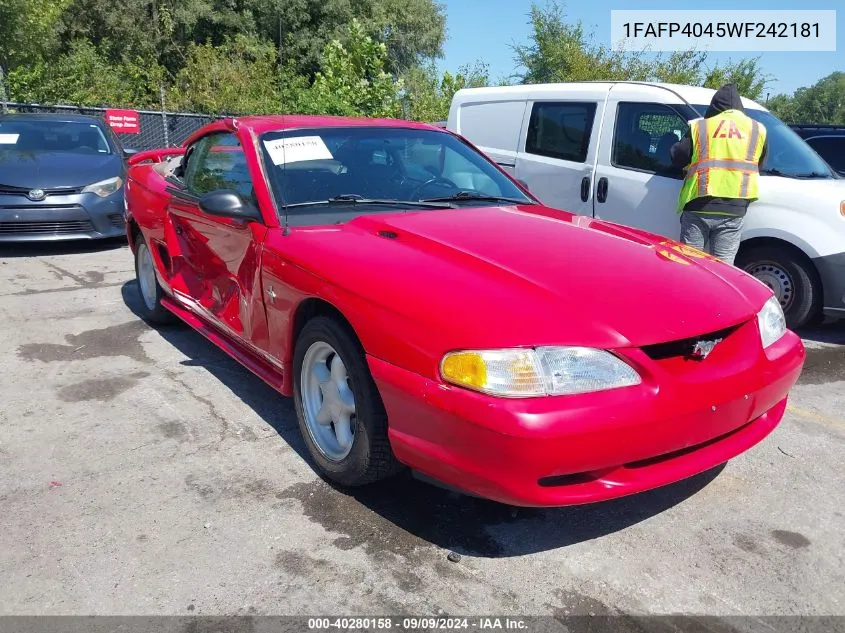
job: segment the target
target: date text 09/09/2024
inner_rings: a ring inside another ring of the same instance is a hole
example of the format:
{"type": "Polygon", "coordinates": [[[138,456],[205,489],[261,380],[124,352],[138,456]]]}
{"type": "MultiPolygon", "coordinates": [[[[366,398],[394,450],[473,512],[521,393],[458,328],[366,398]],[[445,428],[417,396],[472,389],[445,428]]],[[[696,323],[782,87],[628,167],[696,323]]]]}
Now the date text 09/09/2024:
{"type": "Polygon", "coordinates": [[[627,22],[622,25],[625,31],[625,38],[652,37],[674,37],[699,38],[703,37],[730,38],[819,38],[819,23],[794,23],[732,22],[705,23],[701,22],[627,22]]]}
{"type": "Polygon", "coordinates": [[[309,630],[407,630],[524,630],[528,629],[528,624],[525,620],[509,617],[478,617],[474,618],[456,617],[409,617],[374,617],[370,618],[362,617],[336,618],[309,618],[307,626],[309,630]]]}

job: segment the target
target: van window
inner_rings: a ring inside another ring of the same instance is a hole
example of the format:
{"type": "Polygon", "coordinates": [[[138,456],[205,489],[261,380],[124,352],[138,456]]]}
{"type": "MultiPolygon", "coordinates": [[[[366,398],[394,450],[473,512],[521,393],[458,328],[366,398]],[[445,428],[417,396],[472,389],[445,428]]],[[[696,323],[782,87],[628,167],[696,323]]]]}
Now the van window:
{"type": "Polygon", "coordinates": [[[461,106],[459,114],[459,133],[480,148],[517,152],[521,128],[525,110],[525,101],[496,101],[484,103],[468,103],[461,106]]]}
{"type": "Polygon", "coordinates": [[[666,105],[653,103],[633,103],[621,102],[618,106],[612,153],[612,164],[617,167],[633,169],[682,179],[682,171],[672,166],[670,151],[673,145],[680,140],[688,131],[688,123],[676,111],[666,105]]]}
{"type": "Polygon", "coordinates": [[[534,104],[531,115],[528,132],[525,151],[529,153],[582,163],[586,161],[596,109],[596,103],[572,102],[560,103],[542,102],[534,104]]]}
{"type": "Polygon", "coordinates": [[[832,167],[841,173],[845,171],[845,136],[828,136],[808,139],[806,142],[832,167]]]}

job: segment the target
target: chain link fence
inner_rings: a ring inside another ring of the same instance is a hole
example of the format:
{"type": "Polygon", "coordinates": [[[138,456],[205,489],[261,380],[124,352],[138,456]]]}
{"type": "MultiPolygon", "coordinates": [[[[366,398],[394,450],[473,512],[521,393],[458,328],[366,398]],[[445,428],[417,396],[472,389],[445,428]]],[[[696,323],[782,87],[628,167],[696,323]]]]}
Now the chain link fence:
{"type": "MultiPolygon", "coordinates": [[[[114,130],[124,147],[129,149],[142,150],[178,146],[195,131],[207,123],[220,119],[222,116],[203,115],[199,114],[138,110],[139,124],[139,133],[124,133],[114,130]]],[[[97,117],[106,122],[106,108],[83,107],[62,105],[27,104],[4,102],[4,111],[28,113],[58,113],[77,114],[97,117]]]]}

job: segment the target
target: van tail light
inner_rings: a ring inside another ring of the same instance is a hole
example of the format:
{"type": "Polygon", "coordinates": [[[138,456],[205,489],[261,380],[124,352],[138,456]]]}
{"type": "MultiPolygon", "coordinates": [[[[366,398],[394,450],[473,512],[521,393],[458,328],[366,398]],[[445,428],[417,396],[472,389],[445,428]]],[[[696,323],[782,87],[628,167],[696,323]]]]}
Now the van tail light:
{"type": "Polygon", "coordinates": [[[840,212],[843,217],[845,217],[845,200],[843,200],[840,205],[840,212]]]}

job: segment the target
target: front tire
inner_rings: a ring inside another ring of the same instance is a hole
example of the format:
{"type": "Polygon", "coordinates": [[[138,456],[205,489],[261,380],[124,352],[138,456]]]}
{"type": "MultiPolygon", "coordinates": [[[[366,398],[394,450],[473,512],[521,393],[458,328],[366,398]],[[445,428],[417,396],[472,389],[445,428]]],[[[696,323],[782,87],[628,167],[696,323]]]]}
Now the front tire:
{"type": "Polygon", "coordinates": [[[736,265],[769,286],[774,292],[784,311],[788,328],[795,330],[809,324],[820,315],[822,299],[822,290],[820,281],[812,263],[800,254],[793,252],[790,248],[771,245],[760,245],[741,252],[737,255],[736,265]]]}
{"type": "Polygon", "coordinates": [[[343,486],[354,487],[384,479],[394,474],[401,468],[392,453],[387,434],[388,424],[386,411],[366,363],[362,347],[348,327],[332,317],[319,316],[308,321],[296,341],[293,366],[294,399],[301,433],[318,470],[331,480],[343,486]]]}
{"type": "Polygon", "coordinates": [[[162,305],[161,300],[166,296],[164,291],[158,282],[155,272],[155,265],[148,245],[143,236],[139,233],[136,238],[135,266],[136,276],[140,298],[140,317],[151,324],[165,324],[172,323],[175,319],[174,315],[162,305]]]}

